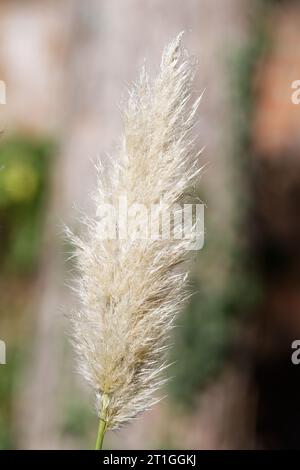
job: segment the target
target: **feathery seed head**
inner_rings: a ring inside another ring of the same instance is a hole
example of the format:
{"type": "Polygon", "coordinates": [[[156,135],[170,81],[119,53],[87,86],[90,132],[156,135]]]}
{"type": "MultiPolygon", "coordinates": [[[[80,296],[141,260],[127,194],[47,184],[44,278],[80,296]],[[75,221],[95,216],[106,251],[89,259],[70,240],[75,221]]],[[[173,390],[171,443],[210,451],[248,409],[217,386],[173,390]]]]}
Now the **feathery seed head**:
{"type": "MultiPolygon", "coordinates": [[[[81,237],[70,235],[75,246],[80,276],[77,284],[81,307],[73,317],[74,341],[82,374],[95,390],[98,414],[107,424],[107,428],[116,428],[150,406],[156,401],[154,393],[164,381],[162,373],[167,366],[165,352],[174,317],[181,307],[187,296],[185,289],[186,273],[178,270],[177,266],[183,261],[190,244],[191,238],[152,238],[136,239],[128,233],[128,237],[104,238],[101,234],[102,217],[98,211],[93,220],[86,220],[86,234],[81,237]]],[[[194,73],[194,64],[181,46],[182,33],[164,49],[158,77],[151,83],[144,68],[130,95],[128,105],[124,112],[124,132],[118,157],[113,163],[109,175],[105,176],[103,169],[99,167],[97,192],[95,198],[97,210],[105,204],[118,205],[120,198],[126,196],[128,205],[141,204],[149,210],[156,204],[156,210],[152,212],[152,221],[159,223],[163,210],[172,210],[173,204],[184,202],[184,195],[199,173],[198,155],[195,151],[191,135],[196,111],[200,100],[191,105],[191,90],[194,73]]],[[[174,210],[173,230],[177,231],[179,223],[174,210]]],[[[143,224],[148,216],[143,212],[138,221],[143,224]]],[[[130,216],[135,223],[138,214],[134,211],[130,216]]],[[[114,222],[114,226],[120,234],[120,222],[114,222]]]]}

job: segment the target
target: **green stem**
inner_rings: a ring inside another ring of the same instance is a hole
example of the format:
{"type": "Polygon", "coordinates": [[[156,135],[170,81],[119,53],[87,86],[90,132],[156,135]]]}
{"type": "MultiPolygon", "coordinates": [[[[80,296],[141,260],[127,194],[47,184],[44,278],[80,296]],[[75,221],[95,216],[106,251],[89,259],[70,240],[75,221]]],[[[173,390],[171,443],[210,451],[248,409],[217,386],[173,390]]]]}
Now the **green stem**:
{"type": "Polygon", "coordinates": [[[107,412],[109,404],[109,396],[105,393],[103,393],[101,399],[101,406],[99,418],[99,424],[97,437],[96,441],[95,450],[102,450],[103,442],[105,433],[107,429],[107,412]]]}
{"type": "Polygon", "coordinates": [[[104,437],[106,431],[107,423],[101,418],[100,417],[99,423],[98,432],[96,441],[95,450],[102,450],[103,443],[104,437]]]}

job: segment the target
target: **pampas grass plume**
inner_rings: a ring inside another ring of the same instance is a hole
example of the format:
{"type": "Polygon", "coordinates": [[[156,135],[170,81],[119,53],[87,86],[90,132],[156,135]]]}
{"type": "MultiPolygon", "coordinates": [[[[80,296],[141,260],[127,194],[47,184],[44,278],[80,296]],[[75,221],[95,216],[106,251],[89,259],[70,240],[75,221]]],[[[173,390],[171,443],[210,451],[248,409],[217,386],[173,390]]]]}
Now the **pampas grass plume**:
{"type": "Polygon", "coordinates": [[[74,343],[77,353],[81,373],[95,391],[97,411],[102,425],[101,434],[107,429],[117,428],[154,404],[157,399],[155,392],[164,382],[164,370],[167,366],[166,349],[174,318],[186,299],[186,271],[177,269],[185,258],[191,240],[184,239],[135,240],[129,237],[121,239],[104,239],[99,234],[101,219],[97,214],[97,208],[106,203],[117,205],[120,196],[126,195],[128,205],[138,202],[148,208],[163,201],[164,206],[171,209],[174,204],[183,202],[187,191],[199,173],[198,156],[194,146],[192,135],[196,111],[200,100],[192,101],[192,83],[194,76],[194,62],[181,46],[182,32],[164,49],[159,74],[155,80],[150,81],[144,67],[130,94],[128,104],[123,114],[124,130],[118,155],[108,173],[99,165],[97,190],[95,195],[96,213],[92,219],[86,218],[84,235],[78,236],[68,232],[76,249],[79,275],[75,287],[80,299],[80,309],[72,318],[74,343]]]}

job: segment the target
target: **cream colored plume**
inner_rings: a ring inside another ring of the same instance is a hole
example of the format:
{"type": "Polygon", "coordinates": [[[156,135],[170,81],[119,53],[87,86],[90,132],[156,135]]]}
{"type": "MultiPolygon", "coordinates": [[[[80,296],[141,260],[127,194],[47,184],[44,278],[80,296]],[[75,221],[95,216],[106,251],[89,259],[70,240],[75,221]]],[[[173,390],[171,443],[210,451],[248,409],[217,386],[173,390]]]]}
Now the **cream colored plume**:
{"type": "MultiPolygon", "coordinates": [[[[194,64],[181,45],[182,33],[164,49],[158,77],[151,82],[144,68],[132,91],[123,117],[124,129],[119,152],[108,173],[100,168],[97,188],[95,218],[86,220],[86,232],[82,237],[71,236],[75,245],[80,277],[76,288],[80,298],[80,311],[73,316],[74,341],[82,374],[95,390],[98,415],[105,423],[106,428],[116,428],[152,405],[157,399],[155,392],[164,380],[163,372],[166,367],[166,349],[174,318],[186,298],[186,273],[178,268],[188,251],[190,239],[137,239],[131,236],[114,239],[105,239],[101,234],[101,219],[98,208],[108,203],[118,207],[120,197],[126,197],[129,206],[135,203],[142,204],[149,209],[154,205],[161,208],[154,213],[154,219],[159,218],[161,210],[171,210],[174,204],[184,202],[187,190],[194,182],[199,172],[198,159],[199,153],[195,152],[192,135],[195,114],[200,100],[192,101],[191,88],[194,75],[194,64]]],[[[177,227],[175,217],[172,226],[175,231],[177,227]]]]}

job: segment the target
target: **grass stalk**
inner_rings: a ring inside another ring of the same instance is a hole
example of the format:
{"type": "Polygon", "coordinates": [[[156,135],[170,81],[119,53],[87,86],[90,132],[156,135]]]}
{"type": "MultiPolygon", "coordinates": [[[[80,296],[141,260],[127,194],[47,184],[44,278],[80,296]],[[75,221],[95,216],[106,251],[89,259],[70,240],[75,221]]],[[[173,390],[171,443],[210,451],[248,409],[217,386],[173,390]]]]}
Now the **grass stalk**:
{"type": "Polygon", "coordinates": [[[104,438],[107,427],[107,410],[109,403],[109,398],[107,394],[103,392],[101,399],[101,404],[102,402],[99,419],[99,423],[97,437],[96,441],[95,450],[102,450],[104,438]]]}

